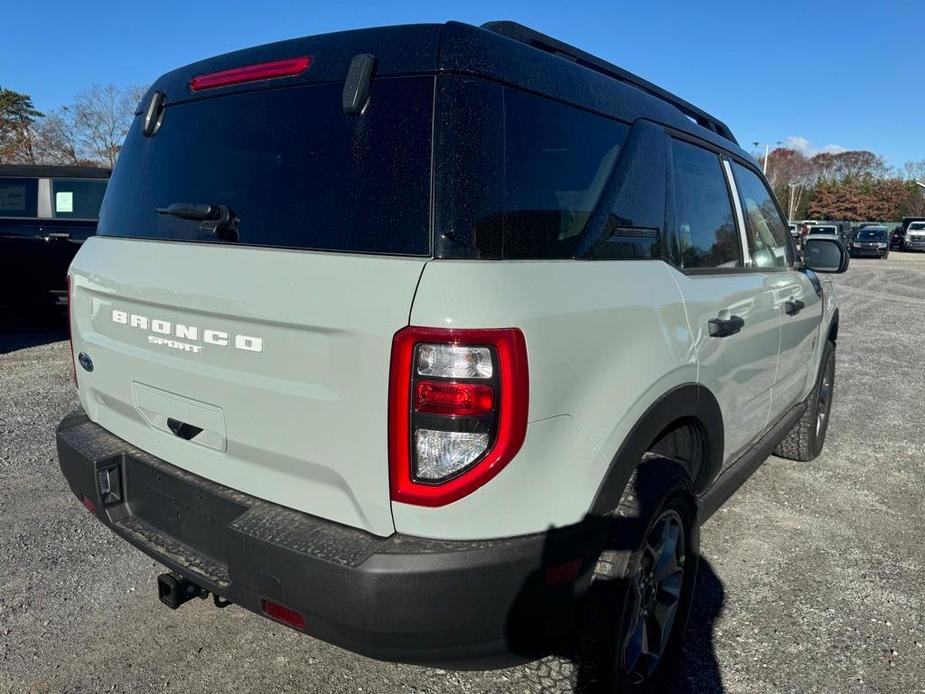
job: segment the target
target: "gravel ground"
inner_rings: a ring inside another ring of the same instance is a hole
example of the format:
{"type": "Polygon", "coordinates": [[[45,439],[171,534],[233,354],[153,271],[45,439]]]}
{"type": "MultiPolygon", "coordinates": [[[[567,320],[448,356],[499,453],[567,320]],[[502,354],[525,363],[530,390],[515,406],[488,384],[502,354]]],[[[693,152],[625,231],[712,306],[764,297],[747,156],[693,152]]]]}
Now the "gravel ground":
{"type": "MultiPolygon", "coordinates": [[[[771,458],[702,530],[703,571],[676,689],[683,692],[925,692],[925,415],[922,398],[925,387],[925,255],[892,254],[888,261],[858,260],[837,281],[842,307],[836,392],[826,450],[816,462],[803,464],[771,458]]],[[[523,668],[485,673],[458,673],[374,662],[297,634],[237,608],[218,610],[199,600],[174,613],[158,605],[153,581],[160,567],[103,528],[73,499],[57,469],[53,440],[54,424],[77,405],[66,338],[59,325],[0,326],[0,692],[470,692],[489,693],[530,691],[523,668]]]]}

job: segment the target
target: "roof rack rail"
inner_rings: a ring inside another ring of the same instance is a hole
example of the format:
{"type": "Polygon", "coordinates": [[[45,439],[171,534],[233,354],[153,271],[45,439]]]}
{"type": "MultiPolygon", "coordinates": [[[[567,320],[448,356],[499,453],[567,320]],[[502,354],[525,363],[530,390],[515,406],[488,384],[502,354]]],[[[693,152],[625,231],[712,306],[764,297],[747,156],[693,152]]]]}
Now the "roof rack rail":
{"type": "Polygon", "coordinates": [[[721,121],[683,99],[632,73],[573,46],[553,38],[513,21],[493,21],[482,24],[482,28],[561,57],[625,83],[629,84],[675,107],[699,125],[738,145],[737,141],[728,127],[721,121]]]}

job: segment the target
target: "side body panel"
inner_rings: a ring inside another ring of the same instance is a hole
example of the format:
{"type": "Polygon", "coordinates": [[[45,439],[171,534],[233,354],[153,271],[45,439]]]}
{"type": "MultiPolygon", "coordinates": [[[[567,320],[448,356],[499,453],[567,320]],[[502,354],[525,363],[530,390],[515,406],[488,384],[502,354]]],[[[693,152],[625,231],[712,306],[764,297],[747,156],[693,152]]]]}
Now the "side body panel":
{"type": "Polygon", "coordinates": [[[523,449],[495,479],[469,496],[439,509],[392,503],[396,531],[443,539],[480,539],[543,531],[581,521],[589,510],[615,452],[640,417],[655,400],[678,385],[696,382],[696,361],[681,294],[662,261],[523,261],[491,262],[435,260],[426,265],[411,314],[411,325],[441,327],[519,327],[526,336],[530,374],[529,428],[523,449]]]}
{"type": "Polygon", "coordinates": [[[686,303],[699,362],[699,382],[715,395],[720,405],[724,423],[724,463],[729,463],[748,442],[763,433],[768,424],[772,390],[778,362],[780,331],[780,308],[777,301],[775,287],[766,274],[750,272],[731,274],[688,275],[672,269],[686,303]],[[712,337],[709,333],[709,321],[715,318],[741,317],[746,323],[739,333],[724,338],[712,337]]]}
{"type": "Polygon", "coordinates": [[[819,341],[819,328],[823,318],[823,303],[805,274],[798,271],[786,271],[767,275],[774,287],[781,318],[781,354],[773,391],[772,404],[772,420],[779,416],[794,404],[802,400],[815,381],[816,372],[814,359],[819,341]],[[802,301],[805,307],[794,315],[787,314],[787,302],[802,301]]]}

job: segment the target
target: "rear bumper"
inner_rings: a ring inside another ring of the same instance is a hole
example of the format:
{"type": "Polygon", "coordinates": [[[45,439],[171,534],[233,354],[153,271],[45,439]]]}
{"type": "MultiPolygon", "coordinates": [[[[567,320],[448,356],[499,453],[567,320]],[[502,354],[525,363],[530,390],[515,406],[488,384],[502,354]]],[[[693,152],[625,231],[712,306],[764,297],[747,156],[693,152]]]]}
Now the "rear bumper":
{"type": "Polygon", "coordinates": [[[60,467],[74,493],[93,502],[96,517],[117,534],[175,572],[246,609],[262,615],[262,600],[269,600],[299,612],[306,620],[305,632],[329,642],[377,659],[457,667],[491,667],[534,658],[547,652],[570,630],[600,545],[600,532],[585,524],[531,536],[479,542],[437,541],[399,535],[383,538],[260,500],[181,470],[134,447],[90,421],[82,411],[64,418],[56,431],[60,467]],[[100,495],[99,472],[118,469],[120,486],[119,499],[100,495]]]}
{"type": "Polygon", "coordinates": [[[889,248],[849,248],[849,254],[853,257],[880,257],[884,255],[888,252],[889,248]]]}

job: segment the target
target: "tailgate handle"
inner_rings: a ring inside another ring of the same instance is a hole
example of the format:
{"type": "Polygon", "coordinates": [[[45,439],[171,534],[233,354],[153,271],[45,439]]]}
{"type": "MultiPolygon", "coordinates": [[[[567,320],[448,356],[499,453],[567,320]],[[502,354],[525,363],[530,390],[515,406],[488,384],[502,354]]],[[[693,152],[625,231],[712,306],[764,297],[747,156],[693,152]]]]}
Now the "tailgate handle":
{"type": "Polygon", "coordinates": [[[188,441],[194,438],[201,433],[202,433],[203,429],[181,421],[171,418],[167,418],[167,425],[171,432],[172,432],[178,437],[188,441]]]}

